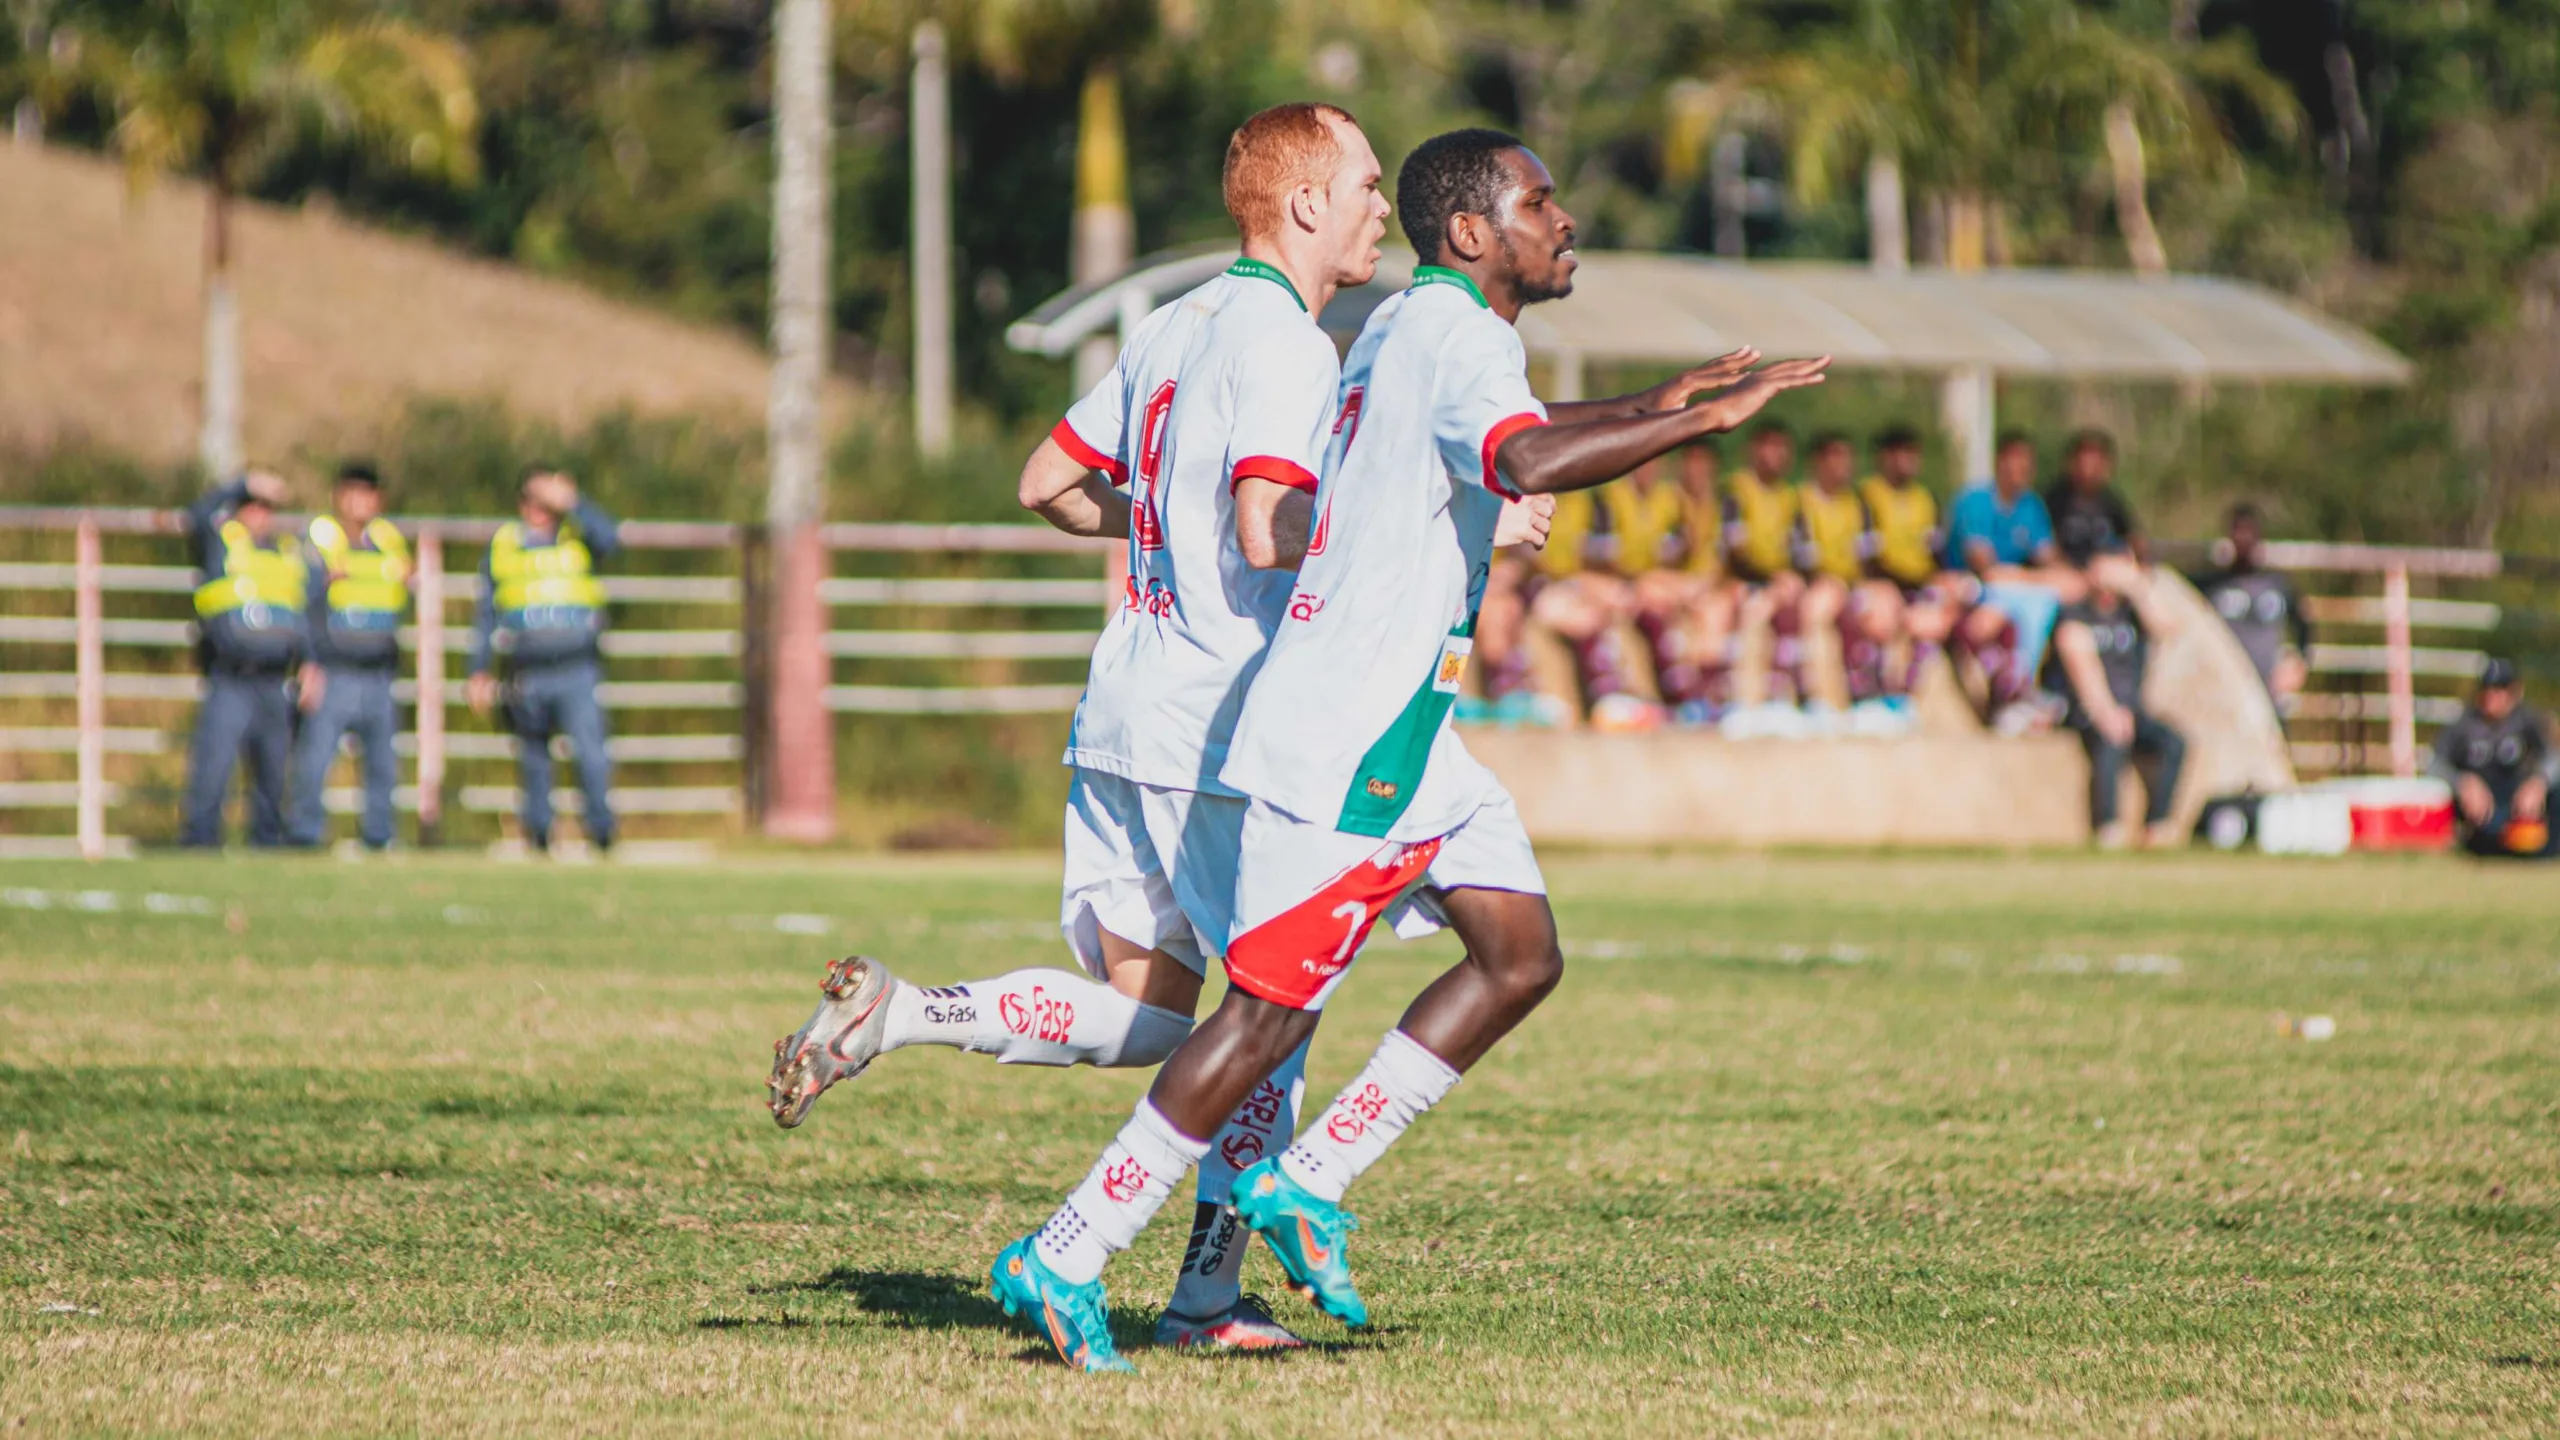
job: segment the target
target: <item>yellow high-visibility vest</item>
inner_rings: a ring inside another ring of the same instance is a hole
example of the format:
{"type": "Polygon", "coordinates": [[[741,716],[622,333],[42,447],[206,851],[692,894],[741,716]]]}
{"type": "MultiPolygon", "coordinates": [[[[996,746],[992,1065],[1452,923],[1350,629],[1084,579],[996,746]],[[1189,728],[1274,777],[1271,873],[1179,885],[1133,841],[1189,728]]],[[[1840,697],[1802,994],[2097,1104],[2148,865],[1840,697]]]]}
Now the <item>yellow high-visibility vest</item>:
{"type": "Polygon", "coordinates": [[[490,559],[495,588],[494,604],[500,612],[518,612],[537,607],[583,607],[600,610],[607,602],[601,583],[592,573],[592,556],[573,525],[563,522],[551,546],[526,546],[520,522],[506,523],[493,539],[490,559]]]}
{"type": "Polygon", "coordinates": [[[310,523],[309,539],[322,558],[330,576],[326,599],[332,611],[397,615],[405,608],[412,565],[405,539],[389,521],[376,517],[363,530],[373,549],[355,547],[334,517],[319,516],[310,523]]]}
{"type": "Polygon", "coordinates": [[[274,549],[259,546],[246,525],[236,519],[226,522],[218,532],[224,547],[223,573],[199,586],[193,594],[197,615],[207,619],[253,607],[281,614],[300,615],[305,603],[306,567],[298,544],[291,535],[280,536],[274,549]]]}

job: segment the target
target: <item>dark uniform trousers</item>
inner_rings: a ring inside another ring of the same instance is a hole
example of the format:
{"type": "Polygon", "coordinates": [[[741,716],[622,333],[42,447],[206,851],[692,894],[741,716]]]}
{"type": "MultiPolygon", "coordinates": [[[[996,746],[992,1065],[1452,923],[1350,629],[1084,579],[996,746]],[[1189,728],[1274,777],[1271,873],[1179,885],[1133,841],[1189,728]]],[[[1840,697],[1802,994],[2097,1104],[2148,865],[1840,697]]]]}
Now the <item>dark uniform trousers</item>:
{"type": "Polygon", "coordinates": [[[320,704],[306,717],[294,753],[294,786],[291,837],[296,845],[316,845],[323,840],[327,827],[322,796],[326,779],[344,738],[352,734],[359,746],[363,801],[358,832],[364,844],[379,850],[395,837],[394,796],[399,769],[394,744],[398,726],[392,691],[394,672],[387,666],[327,666],[320,704]]]}
{"type": "Polygon", "coordinates": [[[590,841],[610,845],[617,832],[609,797],[611,776],[606,719],[597,695],[602,670],[594,658],[582,658],[518,667],[508,682],[508,719],[516,740],[522,792],[521,822],[527,842],[547,846],[553,826],[552,788],[554,768],[549,742],[554,735],[567,737],[584,799],[585,828],[590,841]]]}
{"type": "Polygon", "coordinates": [[[223,810],[235,763],[245,757],[249,773],[251,843],[264,846],[281,845],[286,839],[282,804],[292,733],[294,707],[286,670],[227,670],[217,665],[208,671],[192,743],[180,841],[187,846],[219,846],[222,840],[223,810]]]}

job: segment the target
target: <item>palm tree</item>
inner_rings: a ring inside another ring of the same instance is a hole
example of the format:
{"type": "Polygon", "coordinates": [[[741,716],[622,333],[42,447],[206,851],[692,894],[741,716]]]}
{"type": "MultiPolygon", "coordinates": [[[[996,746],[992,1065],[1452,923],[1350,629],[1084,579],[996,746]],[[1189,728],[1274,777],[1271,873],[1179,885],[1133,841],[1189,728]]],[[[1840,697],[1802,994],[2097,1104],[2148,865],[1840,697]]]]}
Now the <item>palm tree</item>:
{"type": "Polygon", "coordinates": [[[408,171],[467,185],[476,179],[477,104],[464,53],[457,43],[413,26],[307,0],[149,0],[81,32],[71,52],[75,83],[97,95],[114,117],[113,142],[138,186],[169,173],[202,172],[206,183],[201,462],[215,476],[233,474],[242,462],[239,321],[232,277],[231,215],[236,198],[299,140],[314,134],[408,171]]]}
{"type": "Polygon", "coordinates": [[[2118,222],[2135,269],[2156,273],[2167,265],[2147,201],[2146,138],[2176,163],[2213,170],[2235,163],[2216,97],[2231,96],[2283,134],[2296,117],[2290,91],[2257,66],[2239,37],[2205,46],[2136,36],[2066,0],[1860,0],[1847,23],[1810,45],[1736,65],[1673,91],[1669,152],[1676,160],[1728,125],[1768,118],[1786,141],[1791,182],[1800,200],[1818,204],[1851,165],[1864,164],[1880,264],[1902,233],[1894,202],[1908,177],[1945,218],[1945,259],[1952,269],[1978,269],[1988,256],[1995,196],[2021,190],[2043,156],[2103,149],[2112,167],[2118,222]]]}

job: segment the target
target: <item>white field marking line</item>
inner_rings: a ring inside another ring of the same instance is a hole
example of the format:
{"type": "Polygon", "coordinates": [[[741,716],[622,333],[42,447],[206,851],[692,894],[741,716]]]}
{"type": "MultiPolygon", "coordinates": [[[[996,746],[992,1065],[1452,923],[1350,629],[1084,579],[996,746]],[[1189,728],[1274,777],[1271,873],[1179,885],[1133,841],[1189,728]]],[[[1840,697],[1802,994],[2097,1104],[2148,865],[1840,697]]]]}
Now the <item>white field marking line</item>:
{"type": "Polygon", "coordinates": [[[1774,947],[1713,945],[1707,946],[1653,947],[1642,942],[1603,938],[1564,941],[1561,948],[1568,958],[1598,960],[1732,960],[1772,960],[1784,964],[1833,963],[1860,964],[1877,958],[1871,950],[1844,941],[1820,945],[1785,944],[1774,947]]]}
{"type": "MultiPolygon", "coordinates": [[[[34,911],[61,909],[93,913],[115,913],[123,908],[124,897],[118,892],[98,889],[58,892],[14,887],[0,891],[0,907],[34,911]]],[[[161,915],[214,915],[214,904],[208,897],[149,892],[140,897],[140,908],[147,913],[161,915]]]]}
{"type": "Polygon", "coordinates": [[[2183,973],[2184,963],[2178,956],[2153,953],[2119,954],[2102,965],[2088,956],[2068,953],[2042,956],[2029,967],[2035,973],[2066,974],[2111,973],[2121,975],[2146,975],[2175,976],[2183,973]]]}

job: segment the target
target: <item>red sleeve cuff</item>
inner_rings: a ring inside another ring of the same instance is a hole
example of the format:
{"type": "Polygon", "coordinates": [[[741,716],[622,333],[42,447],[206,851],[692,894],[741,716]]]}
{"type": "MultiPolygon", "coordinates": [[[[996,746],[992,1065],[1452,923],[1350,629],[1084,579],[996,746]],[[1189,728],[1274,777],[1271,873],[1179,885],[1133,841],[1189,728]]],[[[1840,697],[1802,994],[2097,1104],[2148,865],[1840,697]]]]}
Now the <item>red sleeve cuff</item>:
{"type": "Polygon", "coordinates": [[[1497,467],[1497,453],[1504,442],[1521,431],[1547,424],[1547,419],[1537,414],[1524,412],[1507,417],[1496,424],[1488,432],[1482,444],[1482,480],[1485,488],[1508,501],[1525,498],[1502,480],[1497,467]]]}
{"type": "Polygon", "coordinates": [[[1313,494],[1318,490],[1318,478],[1305,468],[1282,457],[1256,455],[1242,458],[1233,465],[1230,482],[1231,491],[1246,478],[1261,479],[1313,494]]]}
{"type": "Polygon", "coordinates": [[[1050,433],[1050,438],[1072,458],[1089,468],[1106,474],[1115,486],[1127,484],[1126,468],[1117,459],[1094,448],[1075,432],[1068,421],[1062,418],[1050,433]]]}

